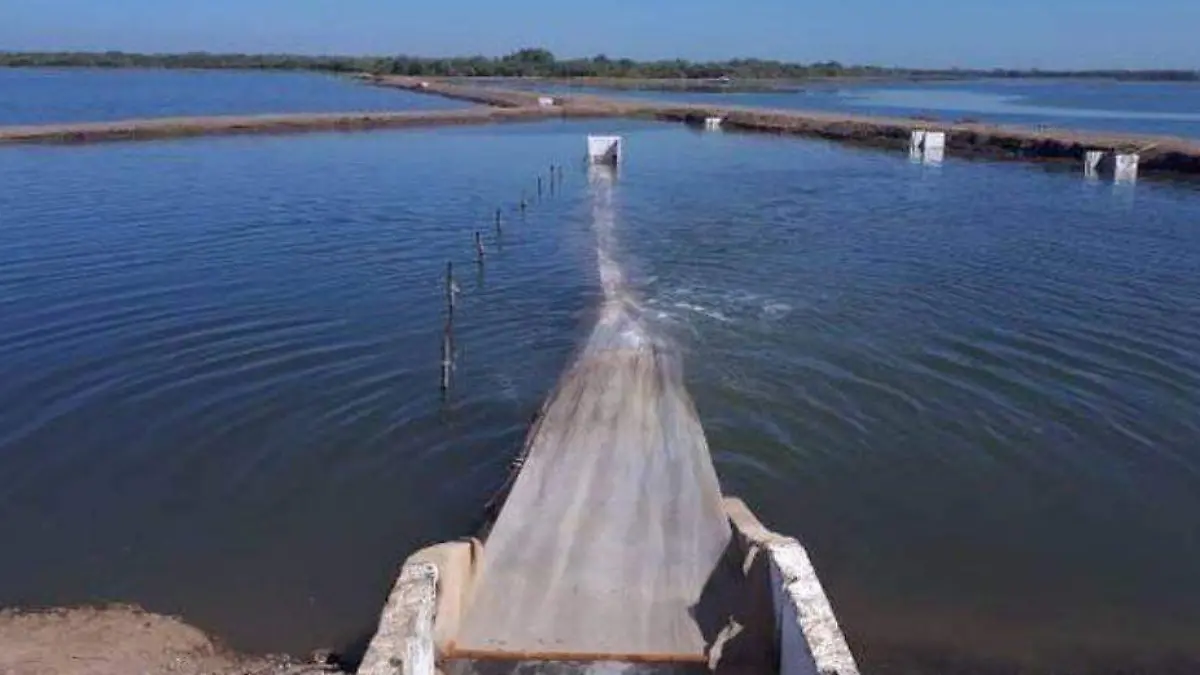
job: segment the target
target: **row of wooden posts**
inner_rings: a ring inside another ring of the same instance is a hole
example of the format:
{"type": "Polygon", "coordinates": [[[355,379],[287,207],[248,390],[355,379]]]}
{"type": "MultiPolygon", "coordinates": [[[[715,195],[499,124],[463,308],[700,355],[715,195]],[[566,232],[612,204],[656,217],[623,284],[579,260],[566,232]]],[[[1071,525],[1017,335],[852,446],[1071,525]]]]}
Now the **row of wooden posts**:
{"type": "MultiPolygon", "coordinates": [[[[455,281],[453,261],[447,261],[445,269],[445,293],[446,315],[442,339],[440,388],[444,396],[452,386],[452,372],[454,368],[454,321],[456,305],[456,299],[459,289],[455,281]]],[[[536,197],[540,202],[547,187],[551,197],[560,190],[565,176],[563,166],[552,164],[549,167],[548,182],[540,173],[536,179],[536,197]]],[[[477,266],[482,267],[486,259],[486,253],[482,231],[474,230],[475,262],[477,266]]],[[[503,208],[497,208],[494,213],[494,222],[495,235],[498,241],[502,233],[502,222],[503,208]]],[[[521,197],[516,208],[523,217],[530,205],[526,191],[522,190],[521,197]]]]}

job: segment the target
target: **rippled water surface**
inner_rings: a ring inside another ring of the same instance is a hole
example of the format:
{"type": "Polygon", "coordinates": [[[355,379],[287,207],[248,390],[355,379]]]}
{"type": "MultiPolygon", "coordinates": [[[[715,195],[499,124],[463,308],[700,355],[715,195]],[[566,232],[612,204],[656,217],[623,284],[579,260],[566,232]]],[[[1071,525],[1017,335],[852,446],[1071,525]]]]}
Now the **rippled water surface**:
{"type": "Polygon", "coordinates": [[[206,115],[447,109],[465,107],[463,103],[398,90],[369,87],[344,77],[311,73],[118,69],[0,69],[0,125],[119,120],[137,118],[206,115]]]}
{"type": "Polygon", "coordinates": [[[629,160],[613,192],[617,256],[659,334],[678,342],[725,491],[743,496],[767,523],[806,542],[865,672],[1194,672],[1200,655],[1200,233],[1200,191],[1173,183],[1110,186],[1030,165],[951,161],[940,167],[912,166],[905,157],[792,139],[695,133],[669,125],[550,123],[537,125],[283,138],[242,138],[69,148],[8,148],[0,156],[0,539],[0,603],[28,605],[123,599],[187,617],[242,649],[299,651],[353,641],[371,628],[399,562],[418,545],[470,533],[521,441],[524,427],[589,329],[600,293],[585,178],[577,164],[585,132],[615,128],[626,136],[629,160]],[[444,265],[456,261],[460,287],[455,389],[443,405],[436,387],[444,265]],[[534,179],[552,161],[570,166],[561,193],[536,203],[534,179]],[[483,270],[471,264],[476,227],[489,249],[483,270]],[[524,220],[511,208],[524,190],[535,201],[524,220]],[[490,214],[502,203],[505,225],[498,241],[490,214]]]}

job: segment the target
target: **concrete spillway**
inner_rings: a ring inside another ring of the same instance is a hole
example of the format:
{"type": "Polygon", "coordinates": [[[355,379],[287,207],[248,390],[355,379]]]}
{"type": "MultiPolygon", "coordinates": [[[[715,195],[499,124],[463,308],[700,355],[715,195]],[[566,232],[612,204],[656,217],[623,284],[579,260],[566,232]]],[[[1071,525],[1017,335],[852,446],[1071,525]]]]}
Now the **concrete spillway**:
{"type": "Polygon", "coordinates": [[[767,530],[740,500],[722,497],[701,424],[684,386],[677,351],[648,327],[617,259],[617,193],[611,168],[593,167],[589,176],[598,269],[604,297],[593,332],[549,398],[526,441],[523,464],[485,541],[471,538],[437,544],[413,553],[404,563],[358,672],[362,675],[509,675],[525,673],[689,675],[714,674],[858,675],[857,666],[805,550],[798,541],[767,530]]]}
{"type": "Polygon", "coordinates": [[[564,375],[530,438],[526,462],[487,540],[474,595],[454,650],[459,656],[572,659],[602,655],[619,660],[703,661],[709,641],[697,609],[707,586],[720,582],[716,570],[730,539],[730,529],[701,425],[682,383],[677,355],[649,334],[612,255],[612,175],[596,167],[590,181],[600,274],[606,297],[597,324],[576,362],[564,375]]]}

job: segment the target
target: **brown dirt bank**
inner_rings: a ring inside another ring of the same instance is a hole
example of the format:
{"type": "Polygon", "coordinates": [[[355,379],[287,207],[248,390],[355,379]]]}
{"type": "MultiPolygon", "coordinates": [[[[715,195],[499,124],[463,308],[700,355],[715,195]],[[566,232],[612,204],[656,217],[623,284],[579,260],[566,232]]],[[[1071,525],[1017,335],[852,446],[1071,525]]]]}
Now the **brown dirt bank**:
{"type": "Polygon", "coordinates": [[[72,143],[125,140],[143,140],[208,135],[256,133],[267,134],[529,121],[557,118],[628,117],[699,124],[707,117],[725,118],[725,129],[816,137],[867,146],[895,149],[907,149],[911,131],[920,128],[947,131],[947,156],[1081,162],[1087,150],[1102,149],[1141,153],[1142,174],[1200,174],[1200,141],[1171,137],[1115,134],[1002,126],[974,123],[945,124],[908,118],[891,118],[796,110],[776,110],[614,99],[585,95],[554,96],[555,106],[538,106],[539,93],[462,85],[454,81],[396,76],[366,78],[374,84],[484,104],[488,107],[451,111],[201,117],[15,127],[0,127],[0,143],[72,143]]]}
{"type": "Polygon", "coordinates": [[[485,85],[503,87],[507,84],[518,83],[528,85],[547,84],[556,86],[606,89],[616,91],[649,91],[717,93],[794,92],[817,86],[858,85],[929,81],[942,81],[968,79],[964,77],[911,75],[907,76],[865,76],[816,76],[798,79],[780,78],[776,79],[738,78],[725,82],[712,79],[612,77],[589,76],[573,77],[459,77],[446,79],[465,86],[485,85]]]}
{"type": "Polygon", "coordinates": [[[226,650],[199,630],[175,618],[152,614],[127,605],[101,608],[72,608],[37,611],[0,610],[0,675],[154,675],[169,673],[173,675],[313,675],[337,672],[333,666],[299,662],[285,657],[239,655],[226,650]]]}
{"type": "Polygon", "coordinates": [[[872,117],[791,110],[772,110],[702,106],[671,106],[662,104],[650,113],[657,119],[702,124],[704,118],[712,116],[724,117],[724,129],[808,136],[869,146],[896,149],[908,149],[912,131],[918,128],[947,131],[946,146],[948,156],[1033,160],[1067,160],[1081,163],[1087,150],[1102,149],[1141,153],[1141,172],[1200,173],[1200,142],[1174,137],[1099,133],[1055,129],[1041,130],[974,123],[946,124],[915,119],[872,117]]]}
{"type": "Polygon", "coordinates": [[[471,125],[542,120],[552,117],[572,116],[572,110],[524,108],[482,108],[465,110],[382,113],[283,114],[275,115],[191,117],[0,127],[0,145],[21,143],[70,144],[119,141],[134,141],[218,135],[261,134],[279,134],[326,131],[350,131],[427,126],[471,125]]]}
{"type": "MultiPolygon", "coordinates": [[[[1200,142],[1171,137],[1101,133],[1052,129],[1045,130],[974,123],[947,124],[908,118],[890,118],[796,110],[774,110],[647,101],[622,101],[587,95],[555,96],[562,114],[584,117],[621,116],[700,124],[707,117],[723,117],[725,129],[816,137],[874,147],[906,150],[913,130],[923,128],[947,131],[947,153],[953,156],[1082,162],[1085,153],[1094,148],[1140,153],[1142,173],[1200,174],[1200,142]]],[[[537,105],[538,93],[463,84],[463,79],[432,79],[395,76],[372,78],[377,84],[496,106],[537,105]]],[[[578,78],[576,82],[595,84],[603,78],[578,78]]]]}
{"type": "Polygon", "coordinates": [[[452,79],[432,80],[428,78],[403,76],[365,76],[363,80],[376,86],[404,89],[421,93],[425,92],[434,93],[445,98],[504,108],[537,107],[540,94],[534,92],[481,86],[477,83],[457,84],[452,79]]]}

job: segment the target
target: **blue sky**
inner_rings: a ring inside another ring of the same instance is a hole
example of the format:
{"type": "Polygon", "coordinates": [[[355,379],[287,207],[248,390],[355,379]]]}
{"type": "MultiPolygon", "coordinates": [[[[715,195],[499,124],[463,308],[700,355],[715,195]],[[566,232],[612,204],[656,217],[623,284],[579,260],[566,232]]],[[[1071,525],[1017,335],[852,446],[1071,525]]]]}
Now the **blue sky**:
{"type": "Polygon", "coordinates": [[[698,59],[750,56],[798,61],[835,60],[850,63],[928,67],[1153,68],[1200,68],[1200,0],[822,0],[611,0],[604,4],[563,0],[265,0],[0,0],[0,50],[265,51],[324,53],[501,54],[523,46],[545,46],[560,56],[588,56],[600,53],[637,58],[680,57],[698,59]]]}

